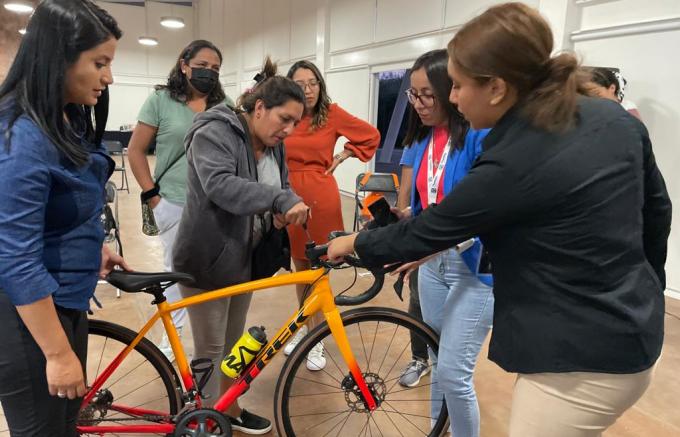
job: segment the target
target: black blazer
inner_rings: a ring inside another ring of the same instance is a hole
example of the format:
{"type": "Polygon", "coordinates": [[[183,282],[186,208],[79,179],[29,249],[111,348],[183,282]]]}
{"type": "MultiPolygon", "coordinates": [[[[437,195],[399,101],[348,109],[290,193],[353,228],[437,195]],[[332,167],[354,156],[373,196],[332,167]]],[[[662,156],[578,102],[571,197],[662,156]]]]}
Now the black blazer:
{"type": "Polygon", "coordinates": [[[371,266],[378,266],[390,262],[416,260],[479,234],[490,255],[494,274],[495,315],[489,357],[507,371],[525,373],[586,371],[590,372],[633,373],[649,368],[658,358],[663,342],[665,262],[671,219],[671,205],[664,182],[657,167],[646,127],[617,104],[603,99],[580,98],[577,126],[565,133],[553,134],[531,127],[516,108],[506,113],[485,139],[484,150],[470,172],[438,206],[429,208],[416,218],[381,229],[361,233],[355,243],[358,255],[371,266]]]}

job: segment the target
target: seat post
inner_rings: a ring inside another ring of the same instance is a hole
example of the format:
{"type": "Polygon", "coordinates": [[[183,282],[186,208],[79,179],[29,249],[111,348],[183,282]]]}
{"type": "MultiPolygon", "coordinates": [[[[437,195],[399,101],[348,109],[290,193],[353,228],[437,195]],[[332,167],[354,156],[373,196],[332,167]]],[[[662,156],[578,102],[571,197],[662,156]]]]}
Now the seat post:
{"type": "Polygon", "coordinates": [[[159,304],[167,301],[163,288],[159,285],[154,285],[143,291],[145,292],[153,295],[154,297],[154,301],[153,299],[152,304],[157,305],[159,304]]]}

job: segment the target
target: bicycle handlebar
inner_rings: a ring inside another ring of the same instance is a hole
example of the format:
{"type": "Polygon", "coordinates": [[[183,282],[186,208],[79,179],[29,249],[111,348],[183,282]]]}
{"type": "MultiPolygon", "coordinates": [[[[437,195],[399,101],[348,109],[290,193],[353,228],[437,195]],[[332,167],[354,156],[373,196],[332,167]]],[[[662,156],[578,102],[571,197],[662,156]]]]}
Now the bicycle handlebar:
{"type": "MultiPolygon", "coordinates": [[[[359,305],[367,302],[374,298],[381,291],[384,284],[385,274],[398,268],[401,263],[390,266],[386,268],[372,269],[368,269],[374,277],[374,281],[370,288],[359,295],[353,296],[347,296],[341,295],[335,296],[335,304],[341,306],[350,306],[359,305]]],[[[323,266],[330,269],[335,268],[344,263],[357,268],[365,268],[365,266],[359,258],[349,255],[344,257],[343,262],[334,264],[320,259],[327,254],[328,248],[328,244],[320,245],[317,246],[310,242],[305,253],[312,266],[315,267],[323,266]]],[[[347,233],[339,231],[333,231],[328,238],[331,240],[339,236],[349,235],[347,233]]]]}

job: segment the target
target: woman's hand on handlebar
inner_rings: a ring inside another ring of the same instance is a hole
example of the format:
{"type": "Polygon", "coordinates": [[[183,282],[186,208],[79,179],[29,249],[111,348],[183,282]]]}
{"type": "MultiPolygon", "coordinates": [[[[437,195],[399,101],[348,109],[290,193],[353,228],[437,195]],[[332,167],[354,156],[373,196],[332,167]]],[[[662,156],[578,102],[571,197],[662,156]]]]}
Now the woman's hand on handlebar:
{"type": "Polygon", "coordinates": [[[296,225],[303,225],[307,220],[309,212],[309,207],[303,202],[299,202],[287,211],[286,211],[284,216],[286,223],[296,225]]]}
{"type": "Polygon", "coordinates": [[[327,255],[330,262],[341,262],[345,256],[354,253],[354,243],[356,238],[358,234],[357,233],[349,235],[335,238],[328,243],[328,250],[327,255]]]}

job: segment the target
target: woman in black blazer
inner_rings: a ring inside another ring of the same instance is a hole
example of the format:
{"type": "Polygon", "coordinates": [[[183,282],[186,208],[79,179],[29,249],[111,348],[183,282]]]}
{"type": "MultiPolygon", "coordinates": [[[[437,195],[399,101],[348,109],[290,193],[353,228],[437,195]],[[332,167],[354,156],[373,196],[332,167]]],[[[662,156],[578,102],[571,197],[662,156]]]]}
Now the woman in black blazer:
{"type": "Polygon", "coordinates": [[[642,396],[649,383],[663,343],[663,328],[666,248],[671,218],[671,205],[644,126],[613,101],[578,95],[582,89],[576,57],[565,53],[551,58],[553,45],[551,28],[536,10],[517,2],[493,7],[466,24],[449,43],[449,72],[454,84],[449,97],[475,129],[493,128],[485,140],[483,153],[472,169],[442,203],[413,219],[388,227],[332,240],[328,254],[334,260],[354,251],[370,266],[416,260],[479,235],[489,251],[494,273],[494,325],[488,357],[507,371],[519,373],[513,397],[510,436],[597,437],[642,396]]]}

